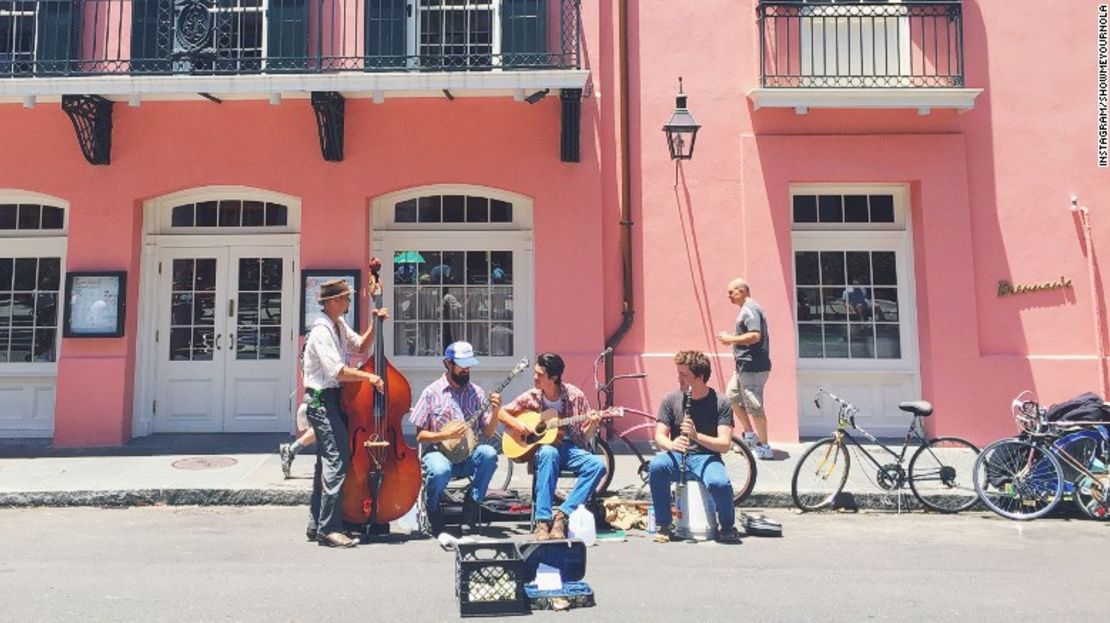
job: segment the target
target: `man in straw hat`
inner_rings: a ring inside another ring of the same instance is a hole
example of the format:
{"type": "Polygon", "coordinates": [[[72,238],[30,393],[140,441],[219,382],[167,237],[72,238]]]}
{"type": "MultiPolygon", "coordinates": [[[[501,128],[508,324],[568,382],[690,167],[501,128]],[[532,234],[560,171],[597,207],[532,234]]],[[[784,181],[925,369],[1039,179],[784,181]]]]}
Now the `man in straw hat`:
{"type": "MultiPolygon", "coordinates": [[[[350,306],[352,290],[342,278],[321,283],[317,298],[326,317],[317,319],[306,339],[303,360],[303,374],[308,417],[316,436],[317,455],[310,506],[310,516],[306,534],[309,539],[331,547],[353,547],[357,543],[343,532],[339,502],[346,473],[350,463],[346,418],[340,408],[340,382],[367,381],[381,391],[384,385],[380,376],[347,365],[347,354],[366,352],[372,342],[373,322],[361,336],[350,328],[343,318],[350,306]]],[[[389,317],[385,308],[371,312],[376,316],[389,317]]]]}

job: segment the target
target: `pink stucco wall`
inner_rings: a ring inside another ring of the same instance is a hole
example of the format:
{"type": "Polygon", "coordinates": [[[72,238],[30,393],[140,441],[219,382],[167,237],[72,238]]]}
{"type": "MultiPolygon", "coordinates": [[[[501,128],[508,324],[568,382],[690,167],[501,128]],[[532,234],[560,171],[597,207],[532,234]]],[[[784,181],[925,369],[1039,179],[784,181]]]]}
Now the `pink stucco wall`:
{"type": "MultiPolygon", "coordinates": [[[[1095,253],[1110,243],[1108,172],[1095,168],[1095,0],[1076,0],[1065,12],[1026,0],[1002,3],[967,0],[963,8],[966,86],[985,89],[970,112],[939,110],[923,117],[913,110],[754,110],[745,94],[759,83],[759,41],[754,0],[699,0],[695,5],[664,0],[642,0],[629,3],[631,175],[636,323],[617,351],[617,371],[645,370],[649,378],[620,388],[620,401],[651,409],[674,384],[670,352],[695,347],[718,355],[714,382],[720,387],[730,371],[729,355],[712,337],[731,325],[735,310],[725,298],[725,283],[737,274],[747,276],[772,322],[775,368],[767,393],[772,440],[792,440],[798,436],[788,186],[797,182],[904,183],[910,188],[922,394],[936,404],[935,432],[966,435],[979,442],[1010,433],[1009,398],[1030,388],[1048,403],[1097,386],[1091,293],[1081,232],[1067,207],[1072,192],[1092,209],[1095,253]],[[661,125],[670,117],[678,76],[683,76],[692,111],[702,126],[695,157],[677,170],[667,155],[661,125]],[[998,279],[1027,283],[1053,279],[1072,276],[1074,289],[998,299],[998,279]]],[[[67,269],[125,268],[137,278],[142,201],[172,192],[212,184],[238,184],[286,193],[302,199],[302,267],[363,263],[369,254],[369,201],[378,195],[413,186],[453,182],[490,186],[528,195],[535,200],[537,348],[561,351],[568,359],[570,380],[587,377],[589,360],[620,322],[621,275],[618,243],[620,180],[616,0],[583,3],[583,65],[593,73],[583,106],[581,164],[558,162],[559,103],[552,96],[531,107],[505,98],[348,101],[345,162],[323,163],[308,101],[288,99],[276,108],[263,103],[145,103],[138,109],[117,103],[111,167],[90,167],[80,157],[69,122],[55,104],[0,106],[0,130],[8,149],[0,150],[0,185],[65,197],[72,205],[67,269]]],[[[127,337],[116,340],[63,340],[54,441],[61,445],[117,444],[129,438],[139,280],[129,280],[127,337]]]]}
{"type": "MultiPolygon", "coordinates": [[[[1022,389],[1032,389],[1049,403],[1098,386],[1090,292],[1081,233],[1067,208],[1072,192],[1093,210],[1095,252],[1110,243],[1108,171],[1095,168],[1095,0],[1085,0],[1058,12],[1034,2],[964,2],[966,86],[986,89],[969,113],[935,110],[925,117],[912,110],[811,110],[807,116],[776,109],[753,110],[745,94],[759,84],[759,44],[754,1],[705,0],[693,11],[682,3],[648,0],[632,4],[633,166],[639,259],[637,267],[638,322],[624,352],[632,360],[642,353],[671,352],[683,345],[714,350],[712,335],[730,324],[734,310],[724,296],[724,285],[732,275],[747,275],[771,319],[776,367],[767,389],[772,438],[789,438],[797,433],[797,409],[792,367],[795,345],[791,319],[788,184],[798,182],[895,182],[911,184],[922,390],[938,406],[934,429],[983,441],[1012,432],[1008,401],[1022,389]],[[677,190],[660,129],[672,110],[677,77],[681,75],[701,130],[694,159],[683,164],[677,190]],[[995,295],[999,278],[1028,283],[1050,280],[1071,275],[1075,289],[1002,298],[995,295]]],[[[645,393],[653,400],[666,388],[664,359],[644,366],[659,371],[645,393]]]]}
{"type": "MultiPolygon", "coordinates": [[[[510,190],[534,198],[535,210],[537,282],[561,286],[537,288],[537,347],[562,350],[580,368],[602,341],[599,306],[581,306],[564,295],[568,286],[585,300],[601,300],[602,283],[584,276],[594,273],[601,243],[597,145],[585,142],[580,165],[559,163],[559,101],[553,97],[531,106],[507,99],[393,100],[378,106],[366,100],[348,101],[345,161],[327,164],[321,157],[312,112],[307,100],[287,100],[276,108],[266,103],[148,103],[139,108],[116,105],[111,167],[90,167],[82,160],[68,120],[56,106],[42,105],[30,110],[10,106],[0,107],[0,127],[4,127],[8,144],[34,146],[34,151],[4,150],[0,155],[0,187],[29,189],[65,198],[71,203],[67,270],[126,268],[130,273],[126,338],[62,340],[55,428],[56,445],[114,445],[129,438],[137,314],[145,312],[137,304],[142,202],[179,190],[217,184],[242,185],[286,193],[302,201],[301,265],[306,268],[364,264],[371,253],[368,222],[371,198],[400,189],[438,183],[460,182],[510,190]]],[[[583,107],[583,124],[593,124],[596,113],[588,101],[583,107]]]]}

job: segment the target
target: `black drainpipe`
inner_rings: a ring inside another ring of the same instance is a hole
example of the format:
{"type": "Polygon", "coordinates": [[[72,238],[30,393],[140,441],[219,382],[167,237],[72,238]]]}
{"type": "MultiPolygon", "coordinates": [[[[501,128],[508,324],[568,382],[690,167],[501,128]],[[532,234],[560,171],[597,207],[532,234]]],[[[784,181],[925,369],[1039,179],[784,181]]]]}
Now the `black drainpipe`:
{"type": "MultiPolygon", "coordinates": [[[[622,302],[622,322],[613,334],[605,342],[607,352],[604,363],[605,379],[607,384],[614,376],[614,350],[620,343],[633,324],[635,312],[633,297],[632,260],[631,179],[630,165],[629,116],[628,45],[628,0],[619,0],[618,6],[619,32],[618,50],[619,60],[619,91],[621,161],[620,250],[621,254],[623,291],[622,302]]],[[[614,404],[614,390],[611,386],[605,397],[605,408],[614,404]]]]}

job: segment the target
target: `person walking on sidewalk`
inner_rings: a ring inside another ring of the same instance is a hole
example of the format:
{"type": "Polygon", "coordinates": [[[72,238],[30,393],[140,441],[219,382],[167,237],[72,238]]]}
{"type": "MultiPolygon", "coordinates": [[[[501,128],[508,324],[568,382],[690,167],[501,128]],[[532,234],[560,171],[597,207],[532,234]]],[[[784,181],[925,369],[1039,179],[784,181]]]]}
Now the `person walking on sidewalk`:
{"type": "Polygon", "coordinates": [[[768,327],[765,311],[750,295],[750,285],[742,278],[735,278],[728,285],[728,299],[740,308],[735,321],[735,329],[733,333],[723,331],[718,334],[718,340],[721,344],[732,347],[735,363],[735,371],[727,385],[726,394],[731,403],[734,416],[744,430],[741,437],[753,450],[757,457],[763,460],[774,458],[774,452],[768,444],[766,415],[764,408],[764,387],[768,379],[771,368],[768,327]]]}
{"type": "Polygon", "coordinates": [[[674,357],[679,385],[678,389],[668,394],[660,405],[654,440],[660,451],[649,464],[649,482],[654,512],[659,524],[654,541],[664,543],[674,538],[671,508],[671,484],[680,480],[680,462],[686,460],[686,475],[705,486],[715,503],[719,528],[717,542],[732,544],[741,541],[735,525],[736,516],[733,501],[733,489],[720,454],[729,451],[733,427],[733,413],[728,402],[707,385],[711,372],[710,360],[704,353],[696,351],[679,351],[674,357]]]}
{"type": "MultiPolygon", "coordinates": [[[[353,547],[357,543],[343,532],[339,502],[346,473],[350,464],[347,419],[340,406],[340,383],[368,381],[381,393],[385,384],[378,375],[346,365],[346,353],[362,351],[370,342],[371,329],[361,336],[351,329],[342,318],[350,306],[351,289],[343,279],[334,279],[321,284],[317,298],[326,317],[317,319],[306,339],[303,362],[303,374],[305,389],[306,414],[315,433],[317,454],[310,505],[310,515],[306,535],[310,539],[331,547],[353,547]]],[[[383,309],[373,313],[388,318],[387,311],[383,309]]]]}

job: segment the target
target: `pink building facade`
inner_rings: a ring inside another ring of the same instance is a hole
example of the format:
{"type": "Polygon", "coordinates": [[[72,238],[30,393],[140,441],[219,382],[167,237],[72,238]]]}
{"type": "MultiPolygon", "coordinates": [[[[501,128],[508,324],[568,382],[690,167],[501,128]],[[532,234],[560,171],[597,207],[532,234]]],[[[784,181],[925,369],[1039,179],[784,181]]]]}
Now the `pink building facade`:
{"type": "Polygon", "coordinates": [[[467,337],[485,361],[477,380],[491,386],[522,357],[553,349],[568,359],[567,380],[590,390],[592,363],[631,310],[632,325],[615,346],[614,371],[648,373],[617,388],[617,402],[651,410],[674,385],[673,352],[694,347],[717,355],[713,383],[721,388],[733,366],[713,336],[731,328],[736,311],[724,295],[729,279],[744,275],[769,317],[774,370],[766,392],[772,442],[828,433],[834,420],[808,399],[819,385],[860,404],[860,423],[877,434],[905,430],[896,402],[922,396],[935,404],[932,430],[984,442],[1012,432],[1009,401],[1027,388],[1049,403],[1101,385],[1099,331],[1105,304],[1097,251],[1110,241],[1110,181],[1098,163],[1097,2],[1078,1],[1063,11],[1029,3],[700,1],[696,3],[551,0],[296,0],[193,2],[162,0],[37,0],[0,16],[0,159],[0,437],[46,437],[59,446],[109,446],[160,433],[292,431],[301,326],[312,318],[311,287],[327,275],[360,280],[359,324],[367,322],[366,262],[382,257],[385,301],[393,313],[384,338],[388,354],[418,388],[438,375],[444,342],[467,337]],[[671,161],[661,127],[671,115],[679,75],[700,128],[692,160],[671,161]],[[631,219],[631,306],[625,302],[620,238],[623,206],[631,219]],[[1092,247],[1071,207],[1072,195],[1091,210],[1092,247]],[[1000,282],[1061,286],[1000,296],[1000,282]],[[627,109],[621,105],[622,67],[627,67],[627,109]]]}

